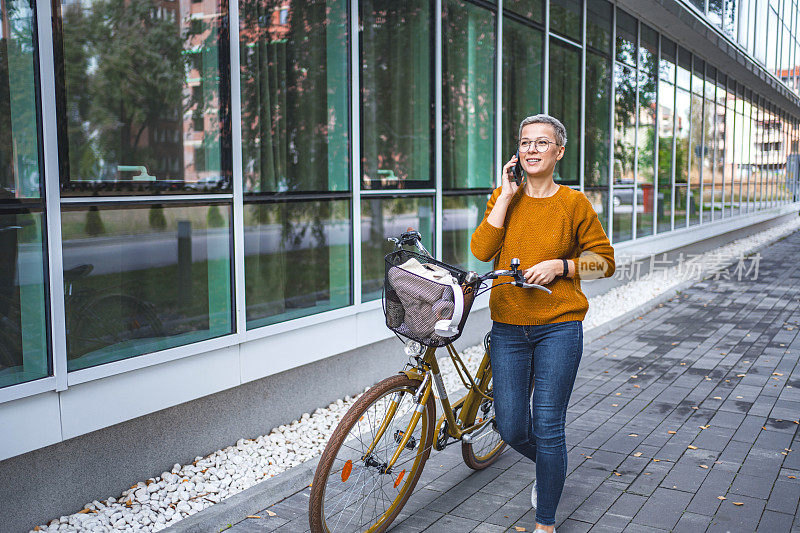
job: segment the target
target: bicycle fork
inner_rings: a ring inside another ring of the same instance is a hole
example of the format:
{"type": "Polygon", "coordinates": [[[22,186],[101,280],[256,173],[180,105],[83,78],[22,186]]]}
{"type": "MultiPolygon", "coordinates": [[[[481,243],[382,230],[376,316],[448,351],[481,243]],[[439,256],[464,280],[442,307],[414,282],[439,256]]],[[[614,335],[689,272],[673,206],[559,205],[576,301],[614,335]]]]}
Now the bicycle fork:
{"type": "MultiPolygon", "coordinates": [[[[426,374],[414,395],[414,409],[406,428],[402,435],[392,456],[388,462],[380,466],[381,472],[388,475],[399,458],[404,448],[408,446],[412,434],[424,411],[432,389],[430,369],[426,374]]],[[[393,396],[383,420],[367,450],[362,458],[369,466],[379,466],[376,464],[369,464],[373,450],[384,435],[392,419],[396,413],[404,392],[398,391],[393,396]]]]}

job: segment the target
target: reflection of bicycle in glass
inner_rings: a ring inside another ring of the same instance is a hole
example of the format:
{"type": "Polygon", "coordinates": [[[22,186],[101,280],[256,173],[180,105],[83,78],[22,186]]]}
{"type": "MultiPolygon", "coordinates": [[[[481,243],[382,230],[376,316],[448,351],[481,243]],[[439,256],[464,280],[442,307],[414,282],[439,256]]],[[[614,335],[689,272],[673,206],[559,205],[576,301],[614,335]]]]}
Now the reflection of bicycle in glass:
{"type": "Polygon", "coordinates": [[[137,339],[148,339],[165,335],[163,325],[153,305],[134,296],[118,293],[104,294],[95,289],[84,288],[78,289],[74,286],[77,280],[87,277],[93,269],[93,265],[85,264],[64,271],[64,277],[66,318],[68,359],[73,359],[109,346],[137,339]]]}
{"type": "Polygon", "coordinates": [[[390,526],[410,497],[432,449],[439,451],[460,441],[463,460],[471,468],[479,471],[495,462],[506,447],[495,427],[488,334],[484,340],[485,352],[474,377],[451,344],[462,331],[472,303],[485,281],[507,276],[514,279],[507,284],[551,292],[543,286],[526,283],[518,259],[512,260],[511,270],[495,270],[480,276],[434,260],[421,244],[419,232],[409,230],[398,239],[392,239],[397,249],[386,256],[385,307],[387,326],[395,332],[412,339],[405,347],[411,360],[401,372],[374,385],[353,404],[335,429],[322,455],[313,480],[309,506],[309,520],[312,533],[361,532],[383,532],[390,526]],[[459,377],[468,392],[451,405],[435,355],[437,347],[445,347],[459,377]],[[436,421],[433,385],[437,390],[444,414],[436,421]],[[405,250],[403,245],[416,247],[416,252],[405,250]]]}

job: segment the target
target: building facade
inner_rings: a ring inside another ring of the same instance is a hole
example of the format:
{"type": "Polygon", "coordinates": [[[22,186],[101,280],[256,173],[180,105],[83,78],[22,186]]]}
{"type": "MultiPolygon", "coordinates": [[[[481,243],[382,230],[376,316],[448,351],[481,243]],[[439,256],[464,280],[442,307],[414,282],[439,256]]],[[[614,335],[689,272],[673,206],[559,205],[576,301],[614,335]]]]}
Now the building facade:
{"type": "MultiPolygon", "coordinates": [[[[443,260],[475,270],[489,269],[470,255],[469,242],[503,165],[515,151],[518,124],[523,117],[544,111],[561,119],[569,132],[566,153],[556,170],[556,181],[585,192],[617,250],[693,241],[795,210],[800,199],[798,0],[617,0],[310,0],[52,0],[0,0],[0,467],[0,477],[27,461],[41,461],[54,445],[80,448],[88,435],[296,369],[371,347],[392,335],[383,325],[380,299],[387,240],[411,225],[422,232],[424,243],[443,260]]],[[[142,465],[130,470],[161,472],[163,465],[142,465]]],[[[331,395],[350,393],[331,384],[331,395]]]]}

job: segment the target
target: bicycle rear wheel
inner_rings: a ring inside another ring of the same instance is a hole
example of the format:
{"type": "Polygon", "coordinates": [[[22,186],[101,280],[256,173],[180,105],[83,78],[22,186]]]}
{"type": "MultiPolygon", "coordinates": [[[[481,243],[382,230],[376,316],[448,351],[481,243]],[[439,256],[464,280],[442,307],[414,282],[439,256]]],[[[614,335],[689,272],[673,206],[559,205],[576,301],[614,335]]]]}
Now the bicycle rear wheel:
{"type": "MultiPolygon", "coordinates": [[[[474,470],[482,470],[495,462],[500,456],[506,445],[495,428],[493,401],[482,397],[476,407],[472,408],[466,415],[464,421],[466,427],[479,423],[489,421],[484,429],[478,431],[470,442],[462,441],[462,457],[467,465],[474,470]]],[[[492,383],[491,370],[488,369],[485,376],[478,385],[481,391],[488,396],[492,397],[492,383]]],[[[470,392],[476,394],[478,392],[470,392]]]]}
{"type": "Polygon", "coordinates": [[[412,397],[420,385],[420,381],[410,379],[404,373],[382,380],[361,396],[346,414],[334,431],[322,455],[313,480],[309,506],[309,520],[312,533],[384,532],[396,517],[410,496],[429,457],[434,438],[435,410],[434,395],[430,394],[410,439],[392,469],[386,473],[385,466],[397,448],[416,405],[412,397]],[[367,453],[393,401],[397,401],[397,410],[371,453],[367,453]]]}

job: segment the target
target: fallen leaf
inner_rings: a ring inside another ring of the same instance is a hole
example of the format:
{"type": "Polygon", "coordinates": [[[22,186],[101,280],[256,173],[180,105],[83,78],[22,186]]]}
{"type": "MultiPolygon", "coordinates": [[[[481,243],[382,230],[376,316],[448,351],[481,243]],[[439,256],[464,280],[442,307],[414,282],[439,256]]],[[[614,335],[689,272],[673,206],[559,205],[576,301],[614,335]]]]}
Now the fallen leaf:
{"type": "Polygon", "coordinates": [[[715,396],[716,397],[712,397],[714,398],[712,399],[721,400],[723,399],[719,396],[715,396]]]}
{"type": "Polygon", "coordinates": [[[658,462],[662,461],[659,459],[655,459],[654,457],[653,462],[658,462]]]}
{"type": "Polygon", "coordinates": [[[708,469],[709,467],[709,466],[704,464],[700,464],[699,466],[704,469],[708,469]]]}
{"type": "Polygon", "coordinates": [[[640,385],[636,384],[632,386],[634,386],[634,388],[640,388],[640,385]]]}
{"type": "Polygon", "coordinates": [[[615,471],[614,474],[614,475],[618,476],[622,476],[621,475],[620,473],[615,471]]]}
{"type": "Polygon", "coordinates": [[[632,455],[635,457],[640,457],[642,454],[642,452],[637,452],[632,455]]]}
{"type": "Polygon", "coordinates": [[[736,399],[743,399],[743,396],[736,396],[736,399]]]}
{"type": "Polygon", "coordinates": [[[744,377],[747,375],[745,374],[737,374],[736,377],[744,377]]]}
{"type": "Polygon", "coordinates": [[[676,434],[676,431],[672,430],[668,430],[667,433],[670,434],[676,434]]]}
{"type": "Polygon", "coordinates": [[[734,504],[732,505],[741,506],[745,504],[742,502],[731,502],[734,504]]]}
{"type": "Polygon", "coordinates": [[[700,408],[697,406],[692,406],[693,411],[694,410],[698,410],[700,408]]]}
{"type": "Polygon", "coordinates": [[[651,475],[651,473],[649,472],[644,472],[644,475],[651,475]]]}
{"type": "Polygon", "coordinates": [[[697,446],[692,445],[688,445],[687,448],[693,450],[699,449],[697,447],[697,446]]]}
{"type": "Polygon", "coordinates": [[[633,433],[632,433],[627,436],[631,437],[637,437],[640,435],[633,433]]]}
{"type": "Polygon", "coordinates": [[[697,426],[701,429],[707,429],[711,426],[708,425],[704,425],[706,426],[697,426]]]}
{"type": "Polygon", "coordinates": [[[619,393],[615,393],[616,396],[620,396],[622,394],[618,392],[619,393]]]}
{"type": "Polygon", "coordinates": [[[515,526],[515,531],[519,532],[523,532],[527,531],[526,528],[519,526],[515,526]]]}
{"type": "Polygon", "coordinates": [[[717,499],[722,500],[726,500],[727,498],[723,496],[718,496],[717,499]]]}
{"type": "Polygon", "coordinates": [[[263,518],[259,515],[249,515],[245,517],[249,519],[260,519],[263,518]]]}
{"type": "Polygon", "coordinates": [[[277,516],[277,513],[273,512],[274,511],[267,510],[267,513],[270,517],[277,516]]]}
{"type": "Polygon", "coordinates": [[[587,459],[591,459],[593,457],[588,455],[586,457],[587,459]]]}
{"type": "Polygon", "coordinates": [[[774,376],[783,376],[783,374],[781,373],[775,372],[771,374],[774,376]]]}
{"type": "Polygon", "coordinates": [[[619,405],[617,404],[612,404],[613,407],[617,407],[619,405]]]}
{"type": "Polygon", "coordinates": [[[796,476],[792,475],[787,475],[787,478],[792,479],[796,479],[796,476]]]}

